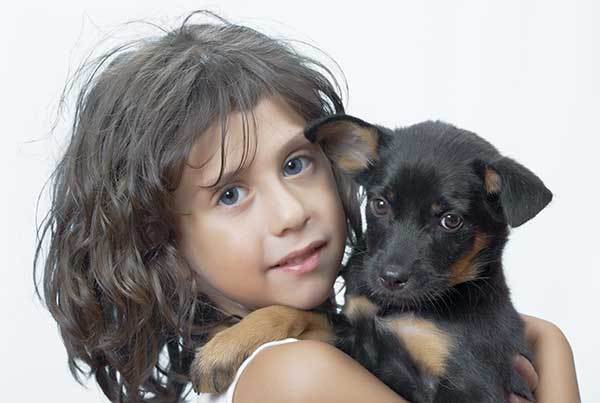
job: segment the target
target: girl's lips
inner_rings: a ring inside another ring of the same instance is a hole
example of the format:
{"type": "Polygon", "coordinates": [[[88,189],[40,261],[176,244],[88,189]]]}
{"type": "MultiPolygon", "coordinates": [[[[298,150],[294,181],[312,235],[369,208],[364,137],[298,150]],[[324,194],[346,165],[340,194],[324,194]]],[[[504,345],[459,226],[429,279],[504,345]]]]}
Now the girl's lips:
{"type": "Polygon", "coordinates": [[[301,255],[297,255],[279,265],[274,266],[273,269],[299,274],[306,273],[312,271],[318,267],[320,262],[320,252],[325,244],[322,243],[315,248],[312,248],[301,255]]]}

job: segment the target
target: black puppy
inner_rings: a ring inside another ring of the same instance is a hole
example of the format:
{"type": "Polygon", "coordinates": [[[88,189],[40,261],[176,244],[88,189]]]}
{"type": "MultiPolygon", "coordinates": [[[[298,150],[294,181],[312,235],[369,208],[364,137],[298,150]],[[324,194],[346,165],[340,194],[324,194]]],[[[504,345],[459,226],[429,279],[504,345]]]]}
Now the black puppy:
{"type": "Polygon", "coordinates": [[[534,174],[513,160],[501,156],[491,144],[474,134],[440,122],[427,122],[401,129],[389,130],[346,115],[338,115],[317,121],[305,130],[306,138],[320,144],[334,165],[364,186],[367,193],[366,220],[366,237],[354,251],[343,274],[346,284],[346,302],[343,315],[330,312],[327,316],[280,306],[274,306],[256,310],[234,326],[219,332],[199,350],[190,370],[195,389],[208,392],[221,392],[229,385],[242,361],[263,342],[290,337],[325,340],[335,344],[362,364],[398,393],[413,402],[504,402],[512,391],[533,401],[529,389],[513,368],[512,361],[517,354],[529,355],[520,318],[511,303],[502,270],[501,257],[509,227],[519,226],[537,214],[551,200],[552,194],[534,174]]]}
{"type": "Polygon", "coordinates": [[[350,327],[338,316],[333,316],[336,344],[396,391],[413,402],[506,402],[510,391],[534,400],[526,385],[513,368],[513,358],[518,354],[529,356],[521,320],[511,303],[502,268],[501,258],[509,227],[519,226],[533,217],[550,202],[552,195],[537,176],[514,160],[502,156],[491,144],[475,134],[441,122],[426,122],[405,128],[393,130],[374,126],[349,116],[333,116],[317,122],[305,131],[308,138],[331,147],[339,147],[332,136],[353,133],[355,138],[362,139],[377,136],[377,161],[355,178],[367,189],[366,238],[363,251],[355,251],[345,273],[347,304],[343,310],[350,321],[350,327]]]}

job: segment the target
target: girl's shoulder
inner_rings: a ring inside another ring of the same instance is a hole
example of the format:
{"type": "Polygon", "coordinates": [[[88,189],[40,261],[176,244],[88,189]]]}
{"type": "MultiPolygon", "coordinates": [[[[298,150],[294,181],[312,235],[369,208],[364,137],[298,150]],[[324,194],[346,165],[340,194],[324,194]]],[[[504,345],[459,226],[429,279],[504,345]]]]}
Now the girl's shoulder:
{"type": "Polygon", "coordinates": [[[304,340],[292,343],[278,344],[257,352],[253,358],[239,375],[233,397],[233,403],[274,402],[290,402],[327,401],[332,402],[341,401],[349,403],[371,401],[406,402],[355,361],[338,349],[326,343],[312,340],[304,340]]]}
{"type": "Polygon", "coordinates": [[[246,367],[254,360],[256,356],[264,350],[275,346],[298,341],[298,339],[292,338],[287,338],[287,339],[271,341],[265,343],[261,345],[248,357],[244,360],[236,372],[232,382],[226,390],[222,393],[207,393],[203,392],[199,394],[196,400],[196,403],[232,403],[235,391],[236,391],[237,385],[241,376],[245,371],[246,367]]]}

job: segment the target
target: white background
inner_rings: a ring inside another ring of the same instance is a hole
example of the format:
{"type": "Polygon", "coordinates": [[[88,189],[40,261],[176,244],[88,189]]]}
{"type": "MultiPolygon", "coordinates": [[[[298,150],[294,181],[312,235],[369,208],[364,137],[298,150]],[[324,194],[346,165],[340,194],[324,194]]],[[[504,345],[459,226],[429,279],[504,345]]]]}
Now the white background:
{"type": "MultiPolygon", "coordinates": [[[[115,32],[115,41],[131,38],[128,33],[156,33],[146,28],[122,28],[124,21],[143,19],[174,27],[189,10],[207,7],[237,22],[249,24],[266,32],[306,40],[319,46],[339,63],[349,82],[348,112],[373,122],[388,125],[405,125],[432,118],[442,119],[485,136],[505,154],[514,157],[537,173],[555,194],[553,202],[538,217],[513,232],[505,254],[507,274],[517,309],[557,323],[568,337],[574,350],[583,402],[600,401],[598,316],[600,281],[598,146],[600,89],[600,7],[596,1],[409,1],[404,2],[280,1],[132,1],[127,0],[59,1],[3,5],[0,28],[1,47],[0,79],[2,207],[0,305],[2,321],[0,381],[3,402],[97,402],[103,399],[93,381],[87,390],[75,383],[67,371],[66,355],[55,325],[33,294],[32,275],[36,201],[65,144],[64,121],[54,133],[50,133],[63,83],[69,74],[106,35],[115,32]]],[[[40,200],[39,221],[47,207],[47,193],[40,200]]]]}

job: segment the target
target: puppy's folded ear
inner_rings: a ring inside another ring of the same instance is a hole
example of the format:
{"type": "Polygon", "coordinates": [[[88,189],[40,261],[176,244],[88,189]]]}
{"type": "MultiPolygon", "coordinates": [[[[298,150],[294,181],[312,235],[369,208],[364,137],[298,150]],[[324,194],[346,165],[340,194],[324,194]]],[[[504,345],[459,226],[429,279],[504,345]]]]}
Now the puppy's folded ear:
{"type": "Polygon", "coordinates": [[[518,227],[538,214],[552,199],[552,193],[544,184],[541,179],[528,169],[514,160],[507,157],[503,157],[490,163],[480,161],[476,163],[478,171],[483,178],[485,189],[488,195],[493,196],[498,195],[506,221],[511,227],[518,227]]]}
{"type": "Polygon", "coordinates": [[[319,119],[313,122],[306,127],[304,132],[307,139],[312,142],[320,144],[324,152],[335,165],[348,174],[355,175],[365,170],[377,160],[378,138],[378,129],[374,126],[357,118],[343,114],[336,114],[319,119]]]}

